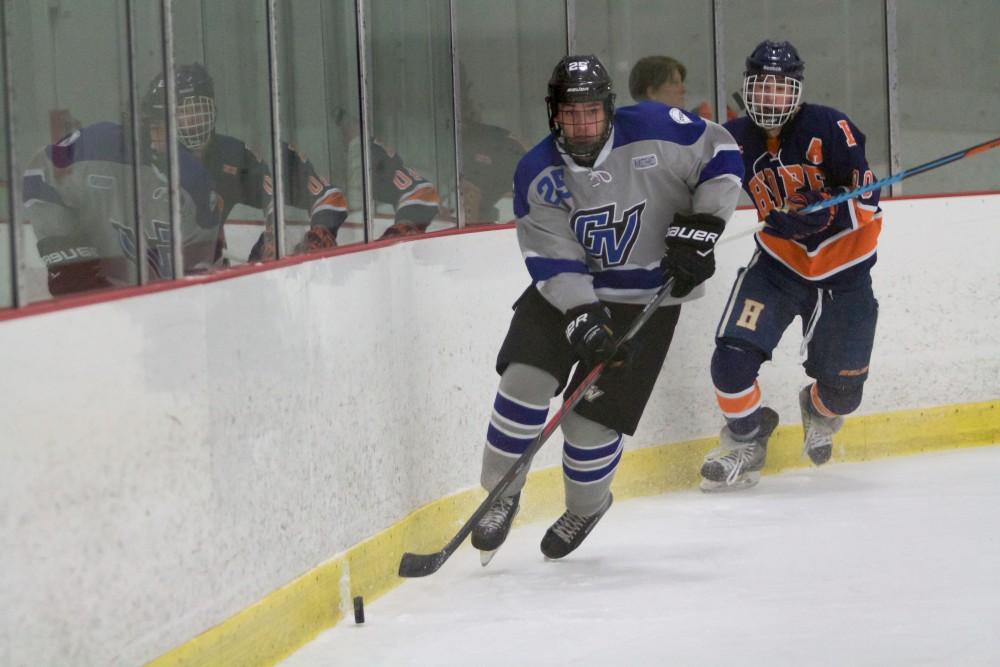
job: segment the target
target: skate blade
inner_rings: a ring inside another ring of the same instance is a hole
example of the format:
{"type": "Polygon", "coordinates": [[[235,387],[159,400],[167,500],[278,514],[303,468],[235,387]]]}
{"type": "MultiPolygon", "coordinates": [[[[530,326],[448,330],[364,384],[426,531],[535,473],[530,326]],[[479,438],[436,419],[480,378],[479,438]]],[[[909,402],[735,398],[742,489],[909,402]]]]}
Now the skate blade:
{"type": "Polygon", "coordinates": [[[492,560],[499,549],[494,550],[480,550],[480,561],[482,567],[486,567],[492,560]]]}
{"type": "Polygon", "coordinates": [[[744,490],[756,486],[759,481],[759,472],[755,475],[742,477],[731,484],[724,482],[717,482],[705,479],[702,480],[699,487],[702,492],[709,493],[725,493],[744,490]]]}

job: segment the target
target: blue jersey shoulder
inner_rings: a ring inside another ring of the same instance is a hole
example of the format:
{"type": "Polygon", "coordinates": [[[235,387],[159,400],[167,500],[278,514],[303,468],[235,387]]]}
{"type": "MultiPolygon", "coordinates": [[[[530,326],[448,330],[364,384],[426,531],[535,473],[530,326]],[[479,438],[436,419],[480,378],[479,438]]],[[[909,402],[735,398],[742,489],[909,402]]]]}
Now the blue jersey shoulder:
{"type": "Polygon", "coordinates": [[[122,126],[109,122],[101,122],[82,128],[63,138],[58,142],[47,147],[46,151],[54,166],[58,168],[67,168],[76,163],[87,161],[98,161],[123,163],[131,163],[131,158],[122,126]]]}
{"type": "Polygon", "coordinates": [[[515,217],[521,217],[528,212],[528,189],[539,173],[552,166],[562,166],[564,163],[552,135],[548,135],[520,159],[515,170],[513,187],[514,199],[514,211],[515,217]]]}
{"type": "Polygon", "coordinates": [[[738,143],[742,143],[743,138],[750,132],[759,132],[758,128],[749,117],[744,115],[734,119],[730,120],[722,125],[736,139],[738,143]]]}
{"type": "Polygon", "coordinates": [[[809,131],[815,134],[826,133],[832,133],[837,130],[840,123],[846,122],[854,138],[859,144],[864,145],[866,140],[865,135],[861,131],[846,114],[834,108],[822,105],[812,104],[804,104],[800,113],[800,123],[803,131],[809,131]]]}
{"type": "Polygon", "coordinates": [[[637,104],[620,108],[615,113],[615,122],[614,148],[645,140],[660,140],[685,145],[692,145],[705,133],[706,121],[684,110],[657,102],[645,101],[637,104]]]}
{"type": "Polygon", "coordinates": [[[249,150],[245,142],[237,138],[227,135],[217,133],[214,134],[205,154],[206,162],[213,163],[217,162],[226,164],[243,166],[246,154],[249,150]]]}

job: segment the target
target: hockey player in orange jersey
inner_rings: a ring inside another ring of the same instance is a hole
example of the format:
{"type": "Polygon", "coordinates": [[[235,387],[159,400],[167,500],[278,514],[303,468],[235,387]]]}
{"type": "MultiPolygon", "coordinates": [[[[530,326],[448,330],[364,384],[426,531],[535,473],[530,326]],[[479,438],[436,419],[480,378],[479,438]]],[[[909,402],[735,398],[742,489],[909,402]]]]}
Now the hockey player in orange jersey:
{"type": "Polygon", "coordinates": [[[843,416],[859,408],[871,358],[878,307],[872,291],[870,271],[876,260],[876,246],[882,222],[878,190],[808,215],[798,212],[812,204],[875,180],[865,156],[865,135],[839,110],[803,102],[804,63],[790,43],[763,41],[747,59],[743,87],[748,115],[724,124],[741,147],[745,171],[743,185],[766,225],[756,236],[757,249],[747,266],[740,270],[718,328],[711,370],[718,401],[726,421],[718,447],[708,454],[701,469],[703,491],[739,489],[755,485],[764,466],[768,439],[778,422],[778,415],[764,404],[756,375],[796,316],[801,317],[805,373],[814,380],[800,391],[799,400],[804,430],[803,451],[818,466],[831,457],[833,436],[843,423],[843,416]]]}

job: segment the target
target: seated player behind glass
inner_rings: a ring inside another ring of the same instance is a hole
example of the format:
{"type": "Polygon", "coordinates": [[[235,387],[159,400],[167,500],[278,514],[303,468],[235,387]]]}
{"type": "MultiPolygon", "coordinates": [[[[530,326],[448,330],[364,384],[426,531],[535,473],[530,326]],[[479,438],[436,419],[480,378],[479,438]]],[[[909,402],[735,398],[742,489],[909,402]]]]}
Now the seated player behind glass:
{"type": "MultiPolygon", "coordinates": [[[[610,366],[561,424],[566,511],[548,530],[541,543],[542,554],[553,560],[575,550],[612,504],[610,486],[623,451],[623,437],[635,431],[663,363],[684,301],[703,295],[703,284],[715,271],[713,247],[737,204],[743,167],[733,138],[720,126],[677,109],[647,102],[615,110],[611,78],[595,56],[568,56],[557,64],[548,85],[549,134],[520,160],[514,176],[514,203],[518,239],[532,282],[519,299],[495,366],[501,377],[484,446],[481,484],[491,491],[544,427],[550,399],[565,388],[569,394],[595,364],[602,361],[610,366]],[[673,280],[670,296],[616,357],[611,357],[617,340],[669,277],[673,280]]],[[[474,527],[471,540],[486,563],[505,540],[518,506],[526,473],[515,480],[474,527]]]]}
{"type": "Polygon", "coordinates": [[[803,102],[804,63],[790,43],[763,41],[747,58],[743,86],[748,115],[725,124],[741,147],[746,171],[744,185],[766,227],[756,235],[757,249],[746,268],[740,271],[718,331],[710,371],[725,422],[718,447],[707,456],[701,469],[704,491],[745,488],[757,483],[765,461],[768,438],[779,421],[776,412],[764,406],[757,378],[760,366],[769,359],[784,332],[797,315],[803,323],[804,370],[814,381],[801,390],[798,397],[804,432],[803,449],[816,466],[831,458],[833,435],[843,424],[843,416],[859,408],[871,358],[878,309],[869,273],[876,260],[877,243],[882,222],[878,191],[810,214],[800,212],[808,206],[875,180],[865,155],[865,136],[844,113],[831,108],[803,102]]]}
{"type": "MultiPolygon", "coordinates": [[[[213,80],[203,65],[193,63],[175,68],[177,139],[204,163],[209,173],[213,189],[220,197],[223,221],[227,220],[235,205],[242,204],[264,211],[267,227],[258,239],[248,258],[251,262],[275,258],[273,230],[273,187],[270,165],[266,163],[240,139],[216,131],[217,107],[213,80]]],[[[342,192],[318,176],[312,164],[287,142],[281,142],[286,205],[310,211],[310,228],[295,253],[335,247],[337,232],[347,216],[347,202],[342,192]]],[[[143,100],[144,115],[155,145],[165,146],[165,83],[162,74],[152,81],[143,100]]],[[[221,260],[226,243],[221,231],[215,259],[221,260]]]]}
{"type": "MultiPolygon", "coordinates": [[[[36,234],[38,251],[47,270],[49,293],[57,296],[104,288],[138,285],[136,229],[145,236],[147,264],[150,281],[174,278],[173,245],[167,169],[147,143],[141,147],[138,170],[141,223],[137,226],[134,201],[133,152],[129,131],[119,123],[101,122],[79,129],[34,155],[23,175],[24,214],[36,234]]],[[[185,275],[210,269],[221,220],[214,206],[206,169],[182,146],[179,150],[181,244],[185,275]]]]}
{"type": "Polygon", "coordinates": [[[467,81],[463,68],[460,72],[462,123],[462,172],[461,185],[466,224],[496,223],[500,221],[500,213],[496,205],[501,199],[511,193],[511,178],[518,161],[526,153],[524,145],[506,129],[482,122],[480,109],[471,92],[473,86],[467,81]]]}
{"type": "MultiPolygon", "coordinates": [[[[646,56],[637,61],[630,72],[629,83],[630,94],[636,102],[651,100],[682,109],[686,103],[686,67],[676,59],[666,56],[646,56]]],[[[692,112],[707,120],[712,120],[714,116],[711,105],[706,101],[702,101],[692,112]]],[[[735,114],[727,109],[727,118],[734,118],[735,114]]]]}
{"type": "MultiPolygon", "coordinates": [[[[391,204],[394,210],[394,221],[378,238],[383,239],[423,234],[440,209],[440,198],[434,185],[404,163],[403,158],[388,144],[374,138],[369,141],[369,154],[372,166],[371,173],[371,184],[374,203],[391,204]]],[[[341,131],[348,154],[348,199],[352,204],[352,210],[361,210],[363,201],[361,148],[358,120],[350,116],[342,107],[335,111],[335,121],[341,131]]]]}

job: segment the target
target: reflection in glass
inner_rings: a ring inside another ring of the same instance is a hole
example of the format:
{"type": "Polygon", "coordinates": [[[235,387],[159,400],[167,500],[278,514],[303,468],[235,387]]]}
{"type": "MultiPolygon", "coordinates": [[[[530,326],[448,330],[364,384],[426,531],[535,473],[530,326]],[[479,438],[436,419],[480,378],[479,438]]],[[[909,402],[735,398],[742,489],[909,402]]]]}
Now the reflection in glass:
{"type": "Polygon", "coordinates": [[[500,4],[486,0],[464,0],[455,4],[458,57],[460,61],[460,90],[462,161],[461,185],[467,225],[510,221],[514,218],[511,197],[513,174],[517,162],[528,147],[543,138],[548,131],[545,103],[547,81],[553,67],[564,54],[565,36],[565,8],[562,2],[517,1],[500,4]]]}
{"type": "Polygon", "coordinates": [[[127,51],[123,3],[93,3],[84,12],[69,3],[41,3],[17,0],[7,4],[8,22],[19,27],[9,34],[12,57],[14,115],[18,119],[15,173],[10,176],[20,187],[23,218],[21,253],[26,266],[25,289],[28,301],[102,288],[136,284],[134,197],[130,134],[122,125],[128,105],[127,51]]]}
{"type": "Polygon", "coordinates": [[[644,95],[716,120],[714,111],[715,85],[712,21],[712,2],[708,0],[685,3],[682,11],[664,11],[663,3],[634,0],[613,3],[606,0],[576,0],[576,50],[580,53],[594,53],[606,64],[610,71],[618,97],[617,104],[622,106],[639,100],[630,91],[629,81],[635,67],[645,58],[655,58],[644,62],[635,73],[644,85],[640,85],[644,95]]]}
{"type": "MultiPolygon", "coordinates": [[[[212,251],[204,260],[223,266],[250,261],[268,260],[275,258],[270,104],[269,100],[266,19],[266,3],[249,3],[238,0],[176,0],[172,3],[176,68],[178,141],[207,169],[213,215],[225,221],[221,233],[216,229],[212,251]]],[[[185,231],[185,244],[194,243],[202,250],[202,242],[187,238],[189,234],[206,236],[209,229],[185,231]]]]}
{"type": "MultiPolygon", "coordinates": [[[[284,158],[286,241],[291,254],[322,251],[337,246],[364,240],[362,215],[359,210],[348,219],[347,179],[348,149],[339,122],[347,123],[344,109],[358,109],[356,32],[353,0],[307,0],[301,2],[280,4],[278,18],[278,57],[281,79],[281,136],[284,158]]],[[[359,195],[350,203],[362,208],[359,195]]]]}
{"type": "MultiPolygon", "coordinates": [[[[967,0],[959,2],[941,3],[924,0],[910,0],[897,3],[896,29],[899,34],[897,56],[900,143],[899,150],[900,167],[909,168],[994,138],[1000,133],[997,110],[1000,106],[1000,55],[996,43],[996,28],[1000,23],[1000,4],[992,0],[967,0]],[[947,38],[947,49],[939,46],[947,38]]],[[[899,188],[904,194],[1000,190],[1000,150],[993,150],[905,181],[899,188]]]]}
{"type": "MultiPolygon", "coordinates": [[[[451,56],[448,1],[444,0],[425,0],[403,3],[387,0],[369,0],[365,11],[369,12],[367,54],[372,126],[369,133],[370,178],[376,211],[373,227],[375,238],[388,238],[421,234],[426,231],[453,227],[457,194],[453,124],[451,56]]],[[[345,129],[350,164],[360,164],[360,136],[350,136],[357,123],[348,111],[345,129]]],[[[354,207],[360,204],[357,172],[351,169],[348,198],[354,207]]]]}

